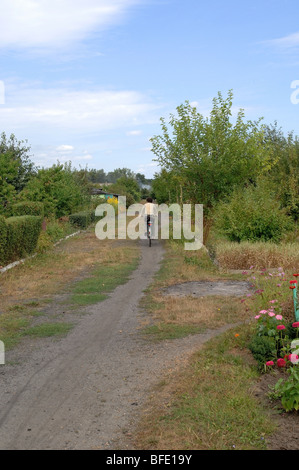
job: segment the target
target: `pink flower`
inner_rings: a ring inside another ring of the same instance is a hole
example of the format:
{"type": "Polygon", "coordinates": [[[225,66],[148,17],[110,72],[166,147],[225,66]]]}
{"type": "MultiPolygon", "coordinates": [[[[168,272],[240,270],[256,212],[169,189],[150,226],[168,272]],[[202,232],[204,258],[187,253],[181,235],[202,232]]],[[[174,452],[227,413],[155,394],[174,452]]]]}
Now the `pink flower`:
{"type": "Polygon", "coordinates": [[[271,317],[275,316],[275,313],[274,312],[270,312],[267,314],[271,317]]]}
{"type": "Polygon", "coordinates": [[[255,319],[259,319],[260,317],[260,315],[256,315],[255,318],[255,319]]]}
{"type": "Polygon", "coordinates": [[[265,314],[269,312],[266,310],[262,310],[258,313],[265,314]]]}
{"type": "Polygon", "coordinates": [[[286,361],[283,359],[281,358],[277,360],[277,366],[280,367],[285,367],[286,365],[286,361]]]}
{"type": "Polygon", "coordinates": [[[281,287],[281,284],[277,284],[277,287],[281,287]]]}
{"type": "Polygon", "coordinates": [[[279,301],[275,299],[276,300],[271,300],[268,302],[273,304],[279,301]]]}
{"type": "Polygon", "coordinates": [[[278,320],[282,320],[283,319],[282,315],[276,315],[276,319],[278,320]]]}
{"type": "Polygon", "coordinates": [[[272,361],[267,361],[266,364],[266,366],[274,366],[274,362],[272,361]]]}
{"type": "Polygon", "coordinates": [[[299,356],[296,354],[290,354],[288,357],[289,361],[293,363],[293,364],[297,364],[299,361],[299,356]]]}
{"type": "Polygon", "coordinates": [[[297,328],[299,328],[299,322],[294,322],[292,325],[292,327],[297,328]]]}
{"type": "Polygon", "coordinates": [[[277,330],[284,330],[285,328],[285,326],[281,324],[282,325],[277,325],[277,330]]]}

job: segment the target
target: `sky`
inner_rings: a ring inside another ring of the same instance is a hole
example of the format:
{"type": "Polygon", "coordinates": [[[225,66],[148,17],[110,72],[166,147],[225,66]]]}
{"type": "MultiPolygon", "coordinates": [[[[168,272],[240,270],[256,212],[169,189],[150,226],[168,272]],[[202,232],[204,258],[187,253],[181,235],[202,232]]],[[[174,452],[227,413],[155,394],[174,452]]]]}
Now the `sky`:
{"type": "Polygon", "coordinates": [[[229,90],[233,90],[234,98],[233,109],[235,114],[241,108],[245,110],[245,120],[255,120],[263,117],[264,124],[272,124],[276,121],[286,135],[290,131],[299,136],[299,45],[298,0],[211,0],[207,2],[197,0],[1,0],[0,9],[0,133],[14,134],[18,140],[27,140],[31,148],[31,159],[38,167],[49,167],[58,162],[72,162],[73,167],[103,169],[108,172],[118,168],[127,168],[151,178],[159,170],[151,147],[150,138],[161,133],[161,117],[167,119],[185,100],[193,104],[202,115],[209,116],[213,99],[220,91],[225,98],[229,90]]]}

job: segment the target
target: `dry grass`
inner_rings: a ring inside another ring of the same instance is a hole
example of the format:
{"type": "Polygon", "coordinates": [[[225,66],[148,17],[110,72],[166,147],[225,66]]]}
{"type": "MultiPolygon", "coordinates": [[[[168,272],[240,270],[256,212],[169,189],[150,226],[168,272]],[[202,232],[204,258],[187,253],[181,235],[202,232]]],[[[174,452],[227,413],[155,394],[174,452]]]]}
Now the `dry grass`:
{"type": "Polygon", "coordinates": [[[204,248],[198,252],[186,253],[181,245],[177,243],[170,243],[160,270],[153,284],[148,291],[144,301],[144,305],[156,324],[160,325],[160,329],[165,329],[165,333],[168,334],[168,330],[167,326],[172,325],[179,327],[192,327],[196,333],[199,327],[202,330],[218,328],[228,323],[234,323],[248,319],[250,314],[243,303],[240,302],[240,298],[213,296],[195,297],[191,296],[177,297],[167,296],[163,295],[162,289],[171,285],[192,281],[210,280],[211,282],[227,278],[227,276],[222,276],[212,262],[204,248]]]}
{"type": "Polygon", "coordinates": [[[184,362],[174,366],[157,386],[148,402],[135,437],[135,445],[137,449],[154,450],[247,450],[265,449],[265,438],[274,428],[268,412],[263,409],[250,391],[256,379],[256,373],[252,365],[251,357],[243,347],[242,341],[246,341],[246,328],[243,327],[237,339],[234,335],[235,331],[231,331],[220,337],[213,340],[184,362]]]}
{"type": "Polygon", "coordinates": [[[62,291],[71,283],[88,273],[98,264],[108,264],[129,261],[131,257],[130,246],[130,242],[116,242],[112,240],[99,241],[95,236],[94,231],[91,229],[86,232],[65,241],[52,250],[36,257],[28,260],[24,263],[1,275],[0,280],[0,308],[1,312],[5,312],[12,305],[19,304],[30,299],[46,300],[49,297],[62,291]],[[125,245],[128,249],[123,249],[125,245]]]}
{"type": "Polygon", "coordinates": [[[196,298],[189,296],[179,299],[176,297],[164,297],[157,291],[152,294],[152,300],[157,307],[154,309],[153,314],[154,319],[165,324],[186,325],[199,326],[204,329],[209,328],[218,328],[228,323],[246,320],[248,317],[248,313],[239,298],[224,298],[219,296],[196,298]]]}
{"type": "Polygon", "coordinates": [[[299,270],[299,242],[277,245],[273,243],[258,242],[254,243],[246,242],[237,243],[220,241],[216,244],[216,257],[222,269],[249,269],[251,265],[258,269],[268,269],[282,267],[284,271],[299,270]]]}

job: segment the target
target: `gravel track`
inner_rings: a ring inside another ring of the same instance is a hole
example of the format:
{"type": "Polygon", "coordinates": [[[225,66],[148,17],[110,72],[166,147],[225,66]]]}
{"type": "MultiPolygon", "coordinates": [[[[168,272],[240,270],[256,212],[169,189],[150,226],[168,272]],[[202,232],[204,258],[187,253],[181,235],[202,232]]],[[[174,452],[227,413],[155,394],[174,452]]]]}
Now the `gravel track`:
{"type": "Polygon", "coordinates": [[[141,242],[141,262],[127,283],[117,287],[107,300],[88,308],[88,315],[82,315],[72,331],[62,339],[44,339],[33,345],[28,344],[6,354],[6,365],[0,368],[1,391],[0,396],[0,450],[47,450],[132,449],[129,437],[154,386],[165,373],[176,366],[204,342],[232,326],[181,339],[154,344],[145,341],[140,333],[140,326],[148,315],[139,306],[145,289],[149,286],[163,258],[163,246],[157,241],[149,249],[145,242],[141,242]]]}

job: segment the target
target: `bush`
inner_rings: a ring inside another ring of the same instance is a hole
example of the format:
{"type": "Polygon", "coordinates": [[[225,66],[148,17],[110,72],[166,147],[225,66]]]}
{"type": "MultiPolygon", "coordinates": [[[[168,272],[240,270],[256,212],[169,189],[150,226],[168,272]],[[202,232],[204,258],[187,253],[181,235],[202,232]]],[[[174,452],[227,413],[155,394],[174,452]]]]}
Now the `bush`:
{"type": "Polygon", "coordinates": [[[19,201],[38,201],[44,203],[44,213],[45,217],[52,217],[59,218],[70,214],[86,204],[90,202],[90,196],[88,192],[88,186],[84,185],[82,181],[77,176],[69,164],[58,164],[46,169],[40,169],[34,177],[32,177],[24,189],[18,196],[19,201]]]}
{"type": "Polygon", "coordinates": [[[29,215],[36,216],[43,218],[44,214],[44,207],[43,203],[39,202],[28,201],[25,201],[14,204],[12,207],[12,215],[15,216],[29,215]]]}
{"type": "Polygon", "coordinates": [[[271,359],[275,359],[277,354],[276,347],[276,343],[274,338],[269,336],[254,336],[249,346],[250,351],[251,351],[253,356],[258,363],[259,368],[263,369],[266,362],[271,359]]]}
{"type": "Polygon", "coordinates": [[[2,216],[0,216],[0,264],[3,264],[5,261],[5,251],[7,236],[7,228],[5,220],[6,219],[2,216]]]}
{"type": "Polygon", "coordinates": [[[268,241],[279,242],[287,231],[293,228],[292,219],[287,215],[285,210],[280,208],[280,203],[276,198],[274,193],[266,182],[260,181],[256,186],[252,185],[246,188],[235,190],[230,197],[228,201],[220,203],[215,214],[215,227],[230,240],[235,242],[248,241],[268,241]]]}
{"type": "Polygon", "coordinates": [[[85,229],[95,221],[95,211],[82,211],[74,214],[71,214],[69,218],[70,223],[74,225],[83,229],[85,229]]]}
{"type": "Polygon", "coordinates": [[[34,252],[36,248],[40,232],[41,232],[41,217],[25,215],[26,216],[12,217],[6,219],[7,234],[4,258],[5,263],[14,261],[34,252]]]}

